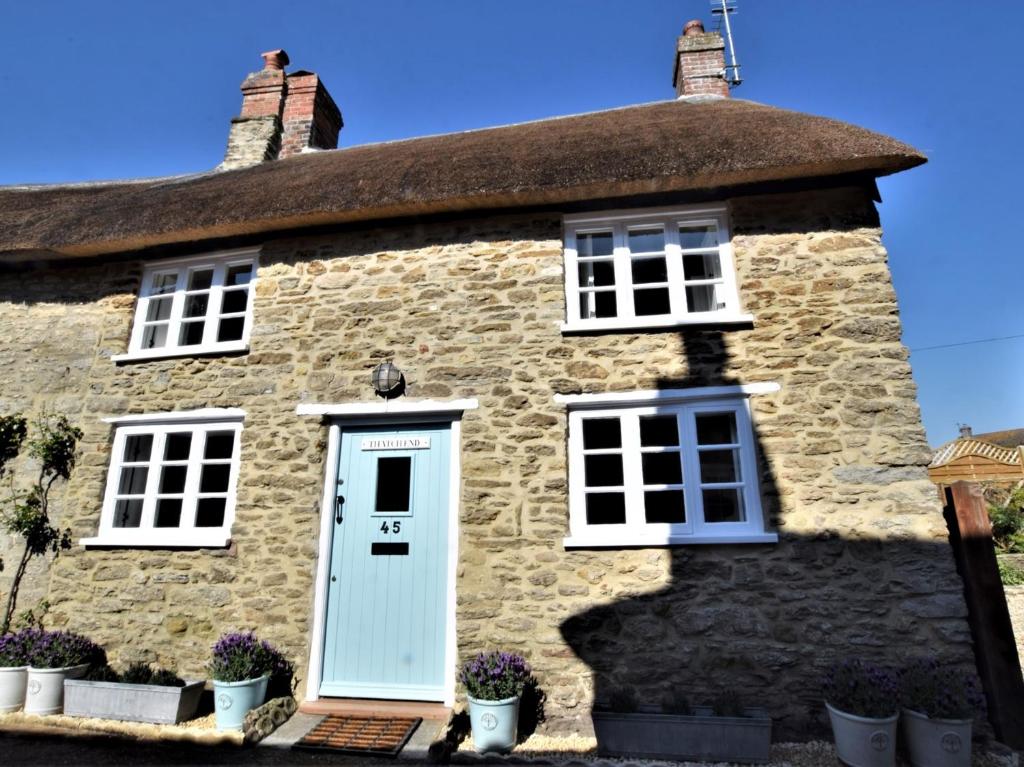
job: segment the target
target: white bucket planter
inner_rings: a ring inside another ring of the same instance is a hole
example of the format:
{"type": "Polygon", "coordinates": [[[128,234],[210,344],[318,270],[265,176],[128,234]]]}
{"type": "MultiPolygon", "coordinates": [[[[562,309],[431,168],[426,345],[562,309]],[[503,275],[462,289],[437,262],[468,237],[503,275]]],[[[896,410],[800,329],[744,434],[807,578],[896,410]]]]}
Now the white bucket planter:
{"type": "Polygon", "coordinates": [[[473,743],[475,748],[480,753],[490,752],[507,753],[516,745],[520,700],[518,696],[497,701],[481,700],[468,696],[473,743]]]}
{"type": "Polygon", "coordinates": [[[20,667],[0,667],[0,713],[14,712],[20,709],[25,704],[28,666],[20,667]]]}
{"type": "Polygon", "coordinates": [[[216,725],[218,730],[242,730],[246,713],[264,703],[269,679],[269,674],[255,679],[233,682],[213,681],[216,725]]]}
{"type": "Polygon", "coordinates": [[[64,679],[79,679],[85,675],[89,667],[88,663],[76,666],[52,669],[28,667],[27,689],[24,710],[27,714],[47,715],[63,713],[64,679]]]}
{"type": "Polygon", "coordinates": [[[915,767],[971,767],[971,742],[972,720],[932,719],[921,713],[907,709],[903,709],[902,721],[911,764],[915,767]]]}
{"type": "Polygon", "coordinates": [[[843,763],[852,767],[895,767],[895,747],[898,713],[890,717],[881,719],[861,717],[837,710],[826,703],[826,707],[830,717],[838,757],[843,763]]]}

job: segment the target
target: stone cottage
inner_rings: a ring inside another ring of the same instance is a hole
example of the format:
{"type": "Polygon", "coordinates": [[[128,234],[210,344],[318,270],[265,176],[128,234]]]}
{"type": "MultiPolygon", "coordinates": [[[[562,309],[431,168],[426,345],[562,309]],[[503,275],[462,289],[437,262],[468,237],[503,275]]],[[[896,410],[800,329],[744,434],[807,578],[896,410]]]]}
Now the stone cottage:
{"type": "Polygon", "coordinates": [[[62,496],[60,523],[72,528],[76,544],[37,579],[51,606],[47,623],[86,633],[105,645],[114,661],[149,660],[199,674],[219,633],[249,627],[284,648],[299,666],[299,697],[455,702],[457,661],[482,648],[508,648],[526,653],[547,696],[545,727],[554,732],[588,732],[591,703],[626,685],[652,703],[679,689],[699,703],[732,689],[772,712],[780,737],[800,736],[822,721],[818,679],[833,658],[854,655],[886,660],[926,647],[951,660],[973,663],[961,587],[926,466],[929,459],[879,226],[875,179],[925,162],[911,146],[845,123],[729,98],[720,37],[691,22],[674,48],[674,100],[483,130],[336,149],[342,114],[315,73],[292,72],[283,50],[264,54],[266,68],[247,77],[222,167],[190,177],[0,189],[0,413],[62,411],[84,431],[79,465],[62,496]],[[370,373],[387,361],[393,378],[374,389],[370,373]]]}

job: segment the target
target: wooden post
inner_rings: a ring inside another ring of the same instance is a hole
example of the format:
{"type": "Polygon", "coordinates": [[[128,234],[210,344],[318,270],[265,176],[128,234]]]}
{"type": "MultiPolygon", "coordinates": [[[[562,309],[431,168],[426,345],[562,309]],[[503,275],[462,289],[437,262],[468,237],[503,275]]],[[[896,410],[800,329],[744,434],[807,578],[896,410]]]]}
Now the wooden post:
{"type": "Polygon", "coordinates": [[[990,523],[980,484],[958,481],[946,490],[946,517],[959,571],[963,581],[976,662],[988,703],[988,717],[999,740],[1016,749],[1024,748],[1024,681],[1002,583],[999,575],[990,523]]]}

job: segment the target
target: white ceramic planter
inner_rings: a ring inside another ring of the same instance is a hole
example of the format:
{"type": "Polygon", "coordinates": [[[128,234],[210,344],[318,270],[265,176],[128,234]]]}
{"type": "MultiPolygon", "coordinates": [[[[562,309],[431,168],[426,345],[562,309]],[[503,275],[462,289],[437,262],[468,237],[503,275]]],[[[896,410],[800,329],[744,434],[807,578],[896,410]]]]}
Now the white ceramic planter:
{"type": "Polygon", "coordinates": [[[507,753],[516,745],[520,697],[514,697],[497,701],[481,700],[468,696],[471,726],[474,748],[481,753],[490,752],[507,753]]]}
{"type": "Polygon", "coordinates": [[[270,675],[265,675],[256,679],[233,682],[213,681],[216,725],[218,730],[242,730],[246,713],[264,703],[270,675]]]}
{"type": "Polygon", "coordinates": [[[932,719],[921,713],[903,708],[902,717],[903,729],[911,764],[915,767],[971,767],[971,742],[972,720],[932,719]]]}
{"type": "Polygon", "coordinates": [[[27,689],[24,710],[27,714],[47,715],[63,713],[63,705],[64,683],[65,679],[77,679],[83,677],[89,669],[88,663],[77,666],[52,669],[28,667],[27,689]]]}
{"type": "Polygon", "coordinates": [[[28,666],[21,667],[0,667],[0,714],[19,710],[25,704],[28,666]]]}
{"type": "Polygon", "coordinates": [[[830,717],[838,758],[849,767],[895,767],[895,747],[898,713],[888,718],[880,719],[860,717],[836,709],[825,703],[830,717]]]}

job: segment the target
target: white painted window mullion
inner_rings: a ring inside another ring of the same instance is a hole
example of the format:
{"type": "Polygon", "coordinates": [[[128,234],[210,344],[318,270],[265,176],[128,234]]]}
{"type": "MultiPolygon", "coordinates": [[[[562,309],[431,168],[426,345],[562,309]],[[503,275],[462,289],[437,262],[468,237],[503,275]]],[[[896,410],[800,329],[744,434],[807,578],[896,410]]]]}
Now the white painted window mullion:
{"type": "Polygon", "coordinates": [[[718,230],[720,269],[722,276],[721,297],[725,304],[724,311],[738,313],[740,309],[731,234],[728,228],[727,218],[723,215],[716,219],[718,230]]]}
{"type": "Polygon", "coordinates": [[[632,285],[630,256],[625,224],[618,222],[613,225],[613,258],[615,276],[616,310],[616,316],[633,318],[635,314],[632,285]]]}
{"type": "Polygon", "coordinates": [[[192,429],[189,455],[183,501],[179,526],[182,530],[194,529],[195,523],[202,465],[202,457],[205,445],[207,431],[205,427],[197,427],[192,429]]]}
{"type": "Polygon", "coordinates": [[[687,313],[687,308],[684,283],[685,279],[679,237],[678,225],[672,219],[664,220],[665,242],[665,254],[668,278],[670,298],[670,310],[673,315],[683,315],[687,313]]]}
{"type": "Polygon", "coordinates": [[[156,497],[162,472],[161,462],[163,457],[166,432],[159,430],[152,432],[153,437],[151,445],[151,451],[148,464],[148,472],[142,507],[139,530],[148,530],[154,527],[156,504],[156,497]]]}
{"type": "Polygon", "coordinates": [[[223,287],[228,264],[221,262],[214,265],[210,288],[208,294],[207,310],[204,319],[203,345],[207,346],[216,343],[220,316],[223,303],[223,287]]]}
{"type": "Polygon", "coordinates": [[[646,524],[644,505],[644,497],[642,485],[642,461],[640,449],[639,418],[636,413],[626,413],[619,417],[623,449],[622,454],[624,477],[626,513],[626,525],[632,527],[641,527],[646,524]]]}
{"type": "MultiPolygon", "coordinates": [[[[578,275],[578,256],[576,236],[574,230],[567,230],[565,236],[564,262],[565,273],[564,277],[566,304],[566,316],[568,321],[578,321],[582,318],[580,308],[581,302],[581,296],[579,292],[578,275]]],[[[250,305],[253,298],[250,297],[250,305]]]]}
{"type": "Polygon", "coordinates": [[[684,407],[679,410],[678,418],[684,469],[684,493],[686,504],[687,520],[695,534],[700,534],[704,532],[703,503],[700,472],[699,454],[697,450],[696,418],[694,408],[690,407],[684,407]]]}

